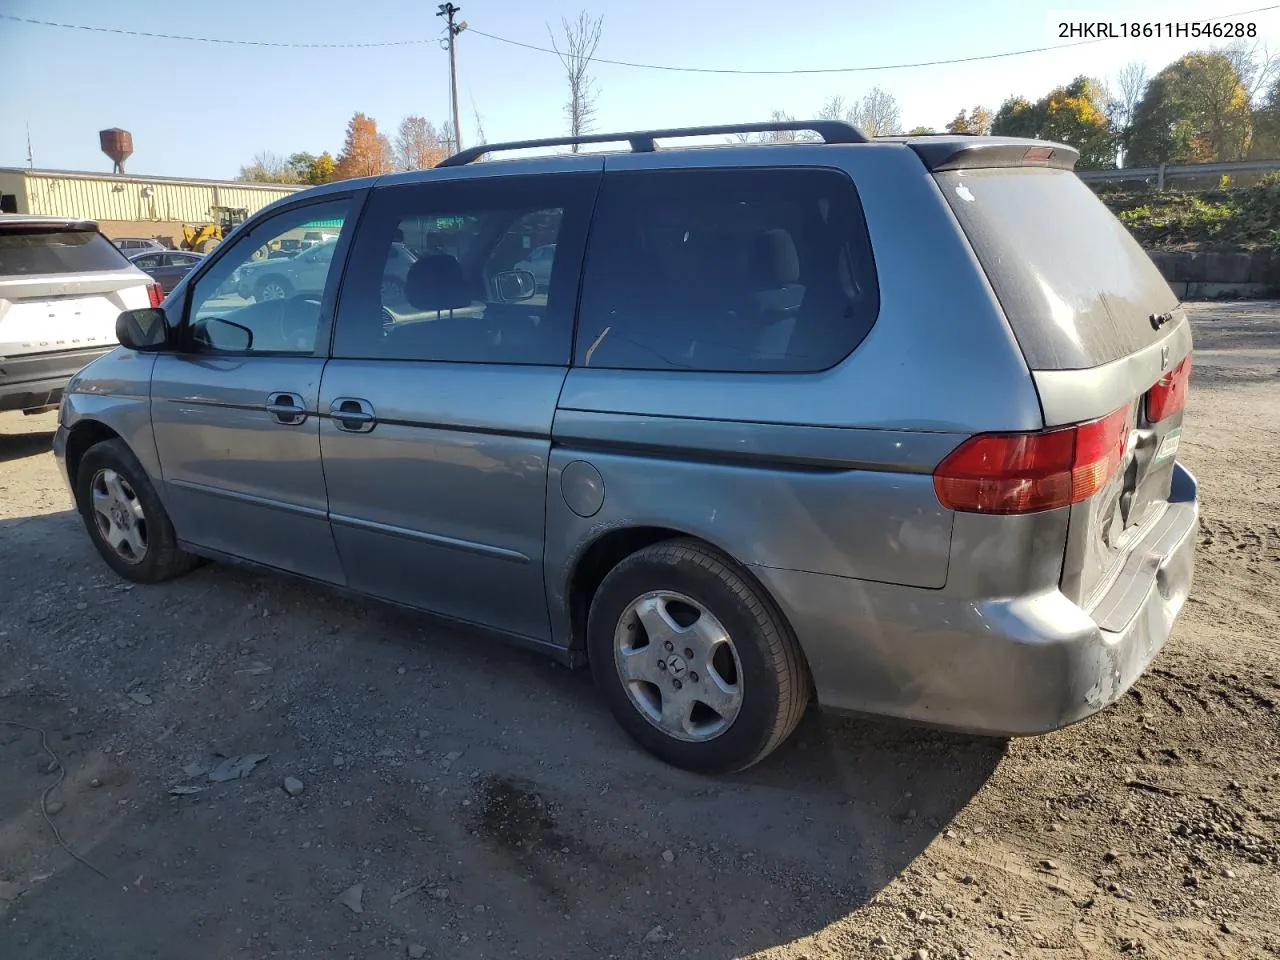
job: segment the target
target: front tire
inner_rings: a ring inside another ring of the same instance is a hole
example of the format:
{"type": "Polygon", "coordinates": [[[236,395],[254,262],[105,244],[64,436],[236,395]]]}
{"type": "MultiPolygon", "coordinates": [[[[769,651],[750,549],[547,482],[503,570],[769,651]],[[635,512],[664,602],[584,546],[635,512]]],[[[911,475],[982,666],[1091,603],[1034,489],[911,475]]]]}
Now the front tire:
{"type": "Polygon", "coordinates": [[[292,284],[283,277],[273,275],[262,279],[256,286],[254,293],[256,302],[262,302],[286,299],[292,296],[294,292],[292,284]]]}
{"type": "Polygon", "coordinates": [[[199,564],[199,559],[179,549],[171,522],[142,466],[122,440],[115,439],[97,443],[85,453],[78,468],[75,490],[78,508],[92,541],[105,562],[119,575],[134,582],[147,584],[158,583],[186,573],[199,564]]]}
{"type": "Polygon", "coordinates": [[[624,559],[607,575],[593,598],[588,619],[588,652],[594,678],[619,723],[642,746],[669,764],[704,773],[737,772],[762,760],[791,734],[808,705],[813,685],[798,642],[773,602],[725,556],[697,541],[682,539],[652,545],[624,559]]]}

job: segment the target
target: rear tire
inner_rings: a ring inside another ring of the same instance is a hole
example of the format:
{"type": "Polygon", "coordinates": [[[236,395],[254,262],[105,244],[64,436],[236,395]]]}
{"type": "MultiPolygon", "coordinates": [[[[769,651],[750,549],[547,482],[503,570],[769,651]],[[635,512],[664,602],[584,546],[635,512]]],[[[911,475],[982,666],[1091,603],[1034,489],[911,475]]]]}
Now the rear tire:
{"type": "Polygon", "coordinates": [[[625,558],[607,575],[594,596],[588,617],[587,644],[593,676],[617,721],[641,745],[668,764],[703,773],[737,772],[758,762],[779,746],[797,726],[810,700],[813,682],[796,638],[771,600],[726,557],[698,541],[682,539],[657,543],[625,558]]]}
{"type": "Polygon", "coordinates": [[[137,583],[154,584],[187,573],[202,561],[178,548],[172,524],[142,466],[122,439],[112,439],[95,444],[85,453],[79,465],[75,486],[77,505],[90,537],[105,562],[120,576],[137,583]]]}

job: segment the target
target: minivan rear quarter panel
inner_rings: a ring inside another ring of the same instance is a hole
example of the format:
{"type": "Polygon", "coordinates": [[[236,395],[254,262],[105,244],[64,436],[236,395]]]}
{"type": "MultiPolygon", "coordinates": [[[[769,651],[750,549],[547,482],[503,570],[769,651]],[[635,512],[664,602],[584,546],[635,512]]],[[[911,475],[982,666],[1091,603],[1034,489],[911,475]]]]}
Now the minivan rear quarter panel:
{"type": "MultiPolygon", "coordinates": [[[[556,415],[548,496],[546,567],[553,612],[563,608],[575,563],[591,542],[613,530],[652,524],[700,537],[755,568],[800,571],[838,578],[854,596],[861,581],[942,590],[953,564],[953,513],[941,507],[933,489],[931,470],[969,434],[991,430],[1035,430],[1043,425],[1039,402],[1018,346],[962,233],[935,183],[913,152],[899,144],[778,148],[770,166],[814,164],[844,170],[858,190],[874,252],[880,299],[878,318],[861,344],[831,369],[814,373],[761,374],[599,369],[577,365],[569,371],[556,415]],[[583,518],[567,507],[560,474],[575,460],[586,460],[600,472],[604,500],[596,513],[583,518]]],[[[1026,556],[1048,537],[1065,535],[1065,512],[1026,520],[1002,552],[1023,575],[1026,556]]],[[[681,169],[760,165],[760,149],[681,152],[681,169]]],[[[658,170],[671,161],[659,153],[608,156],[605,170],[658,170]]],[[[995,541],[1011,531],[965,520],[966,548],[996,549],[995,541]]],[[[1061,568],[1043,572],[1048,582],[1056,581],[1061,568]]],[[[568,638],[567,618],[554,631],[568,638]]]]}

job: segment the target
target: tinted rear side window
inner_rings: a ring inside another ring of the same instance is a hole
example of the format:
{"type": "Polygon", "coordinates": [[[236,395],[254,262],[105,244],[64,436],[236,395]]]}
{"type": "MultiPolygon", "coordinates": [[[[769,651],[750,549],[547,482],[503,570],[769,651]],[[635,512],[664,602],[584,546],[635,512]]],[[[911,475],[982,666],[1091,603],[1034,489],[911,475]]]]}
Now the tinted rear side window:
{"type": "Polygon", "coordinates": [[[0,228],[0,276],[15,276],[80,273],[104,270],[117,270],[127,266],[128,262],[121,252],[99,233],[91,231],[63,230],[59,231],[37,228],[0,228]]]}
{"type": "Polygon", "coordinates": [[[845,174],[823,168],[655,171],[606,173],[592,228],[581,301],[575,363],[604,368],[738,372],[807,372],[828,369],[846,357],[868,333],[878,311],[878,290],[866,226],[853,184],[845,174]]]}
{"type": "Polygon", "coordinates": [[[1024,168],[945,172],[936,178],[982,264],[1032,370],[1084,369],[1117,360],[1148,345],[1164,335],[1150,323],[1150,315],[1172,309],[1178,302],[1157,268],[1120,222],[1079,178],[1069,171],[1024,168]]]}

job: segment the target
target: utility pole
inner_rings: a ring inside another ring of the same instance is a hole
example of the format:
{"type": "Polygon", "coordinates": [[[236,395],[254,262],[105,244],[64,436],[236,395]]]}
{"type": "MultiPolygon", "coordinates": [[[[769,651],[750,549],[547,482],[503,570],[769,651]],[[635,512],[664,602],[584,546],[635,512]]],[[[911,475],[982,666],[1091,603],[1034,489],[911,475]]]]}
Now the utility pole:
{"type": "Polygon", "coordinates": [[[446,2],[439,5],[437,16],[445,17],[447,24],[447,46],[450,64],[451,111],[454,134],[455,153],[462,150],[458,97],[456,53],[456,37],[467,28],[465,20],[455,24],[455,17],[462,9],[451,2],[446,2]]]}

